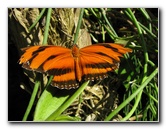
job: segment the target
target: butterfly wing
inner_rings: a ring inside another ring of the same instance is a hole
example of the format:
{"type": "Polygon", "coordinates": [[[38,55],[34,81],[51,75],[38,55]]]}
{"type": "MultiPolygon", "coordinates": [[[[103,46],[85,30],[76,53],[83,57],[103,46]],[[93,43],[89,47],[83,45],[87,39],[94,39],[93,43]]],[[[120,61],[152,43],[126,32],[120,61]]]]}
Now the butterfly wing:
{"type": "Polygon", "coordinates": [[[58,46],[54,46],[48,45],[50,46],[34,46],[22,49],[26,52],[21,56],[20,60],[20,64],[23,64],[23,67],[30,70],[35,70],[35,71],[47,73],[48,75],[52,75],[54,76],[52,80],[52,85],[61,89],[67,89],[76,88],[78,87],[78,83],[76,79],[75,72],[74,60],[71,53],[71,50],[63,47],[58,46]]]}
{"type": "Polygon", "coordinates": [[[107,77],[107,72],[112,71],[113,71],[118,68],[120,60],[120,57],[123,57],[123,53],[124,54],[128,52],[131,52],[131,49],[127,48],[124,48],[123,45],[110,43],[101,43],[103,44],[98,44],[85,47],[81,49],[80,50],[80,63],[82,71],[82,75],[85,80],[93,80],[95,79],[100,80],[107,77]]]}

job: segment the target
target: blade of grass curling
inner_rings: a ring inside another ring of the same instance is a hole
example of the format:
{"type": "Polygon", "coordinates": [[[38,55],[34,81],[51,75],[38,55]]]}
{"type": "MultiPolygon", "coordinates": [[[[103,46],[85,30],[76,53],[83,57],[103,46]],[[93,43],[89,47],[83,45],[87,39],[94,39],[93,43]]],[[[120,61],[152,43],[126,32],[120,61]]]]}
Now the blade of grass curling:
{"type": "MultiPolygon", "coordinates": [[[[101,11],[104,18],[107,24],[111,30],[112,31],[108,30],[110,31],[108,32],[113,32],[113,35],[114,39],[119,36],[117,34],[115,31],[108,20],[106,16],[105,10],[102,8],[101,7],[101,11]]],[[[106,25],[105,27],[107,28],[106,25]]]]}
{"type": "MultiPolygon", "coordinates": [[[[39,78],[38,76],[36,81],[35,79],[35,83],[34,87],[30,100],[27,108],[23,117],[23,121],[26,121],[31,110],[34,102],[35,100],[36,95],[38,91],[38,89],[41,83],[39,78]]],[[[43,44],[44,46],[47,42],[48,36],[49,25],[50,23],[51,11],[52,11],[50,7],[48,10],[47,17],[47,19],[46,26],[44,34],[43,44]]]]}
{"type": "Polygon", "coordinates": [[[107,115],[109,116],[105,118],[105,121],[108,121],[112,119],[121,109],[125,107],[128,103],[129,102],[133,99],[134,99],[136,95],[138,95],[141,91],[142,93],[142,91],[145,87],[153,78],[158,72],[158,68],[156,68],[153,72],[142,84],[133,94],[122,103],[112,112],[111,111],[110,115],[107,115]]]}
{"type": "Polygon", "coordinates": [[[73,103],[71,102],[75,102],[74,101],[83,91],[88,84],[90,82],[88,81],[84,83],[83,83],[81,87],[80,85],[80,87],[67,101],[59,108],[46,119],[46,121],[51,121],[55,119],[57,118],[55,117],[57,117],[67,108],[73,103]]]}
{"type": "Polygon", "coordinates": [[[43,15],[46,9],[47,8],[43,8],[41,12],[33,24],[30,26],[29,31],[30,32],[31,31],[34,26],[35,28],[35,26],[41,18],[43,15]]]}
{"type": "Polygon", "coordinates": [[[136,100],[132,108],[128,114],[123,118],[122,117],[121,121],[126,121],[127,120],[132,116],[136,109],[141,99],[142,94],[143,90],[140,90],[140,91],[136,97],[136,100]]]}

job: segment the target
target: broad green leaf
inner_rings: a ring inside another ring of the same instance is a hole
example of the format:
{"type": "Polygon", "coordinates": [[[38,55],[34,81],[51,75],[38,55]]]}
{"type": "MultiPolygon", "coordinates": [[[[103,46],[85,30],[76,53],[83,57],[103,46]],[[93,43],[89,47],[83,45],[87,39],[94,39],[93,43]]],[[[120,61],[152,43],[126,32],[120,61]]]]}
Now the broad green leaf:
{"type": "Polygon", "coordinates": [[[66,90],[57,90],[56,88],[49,86],[48,87],[48,88],[44,90],[44,91],[41,96],[37,104],[35,111],[34,117],[34,121],[42,121],[44,120],[60,107],[66,100],[69,96],[69,95],[66,90]]]}

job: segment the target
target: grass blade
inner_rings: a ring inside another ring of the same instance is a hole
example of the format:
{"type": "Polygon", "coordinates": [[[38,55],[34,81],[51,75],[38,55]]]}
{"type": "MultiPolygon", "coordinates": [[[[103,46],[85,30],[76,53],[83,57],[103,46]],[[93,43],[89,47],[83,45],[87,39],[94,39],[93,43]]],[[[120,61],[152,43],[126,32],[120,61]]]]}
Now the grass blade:
{"type": "Polygon", "coordinates": [[[154,71],[142,84],[133,94],[130,94],[132,95],[123,102],[123,103],[118,106],[119,107],[115,109],[105,120],[106,121],[108,121],[112,119],[113,117],[114,116],[123,108],[133,99],[139,94],[141,95],[142,91],[145,87],[153,78],[158,72],[158,68],[157,67],[154,71]]]}

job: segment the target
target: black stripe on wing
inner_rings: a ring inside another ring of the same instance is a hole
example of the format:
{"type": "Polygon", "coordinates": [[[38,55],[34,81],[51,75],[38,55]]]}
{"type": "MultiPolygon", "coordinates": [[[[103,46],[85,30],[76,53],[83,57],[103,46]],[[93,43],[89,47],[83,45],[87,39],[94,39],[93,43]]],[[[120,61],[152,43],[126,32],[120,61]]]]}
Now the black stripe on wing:
{"type": "Polygon", "coordinates": [[[104,43],[102,44],[98,44],[96,45],[102,46],[106,48],[108,48],[114,51],[114,52],[118,52],[118,49],[114,47],[109,44],[104,43]]]}
{"type": "Polygon", "coordinates": [[[63,75],[67,73],[73,72],[72,71],[72,69],[70,68],[53,68],[55,69],[50,69],[45,72],[49,75],[57,75],[55,76],[63,75]]]}

